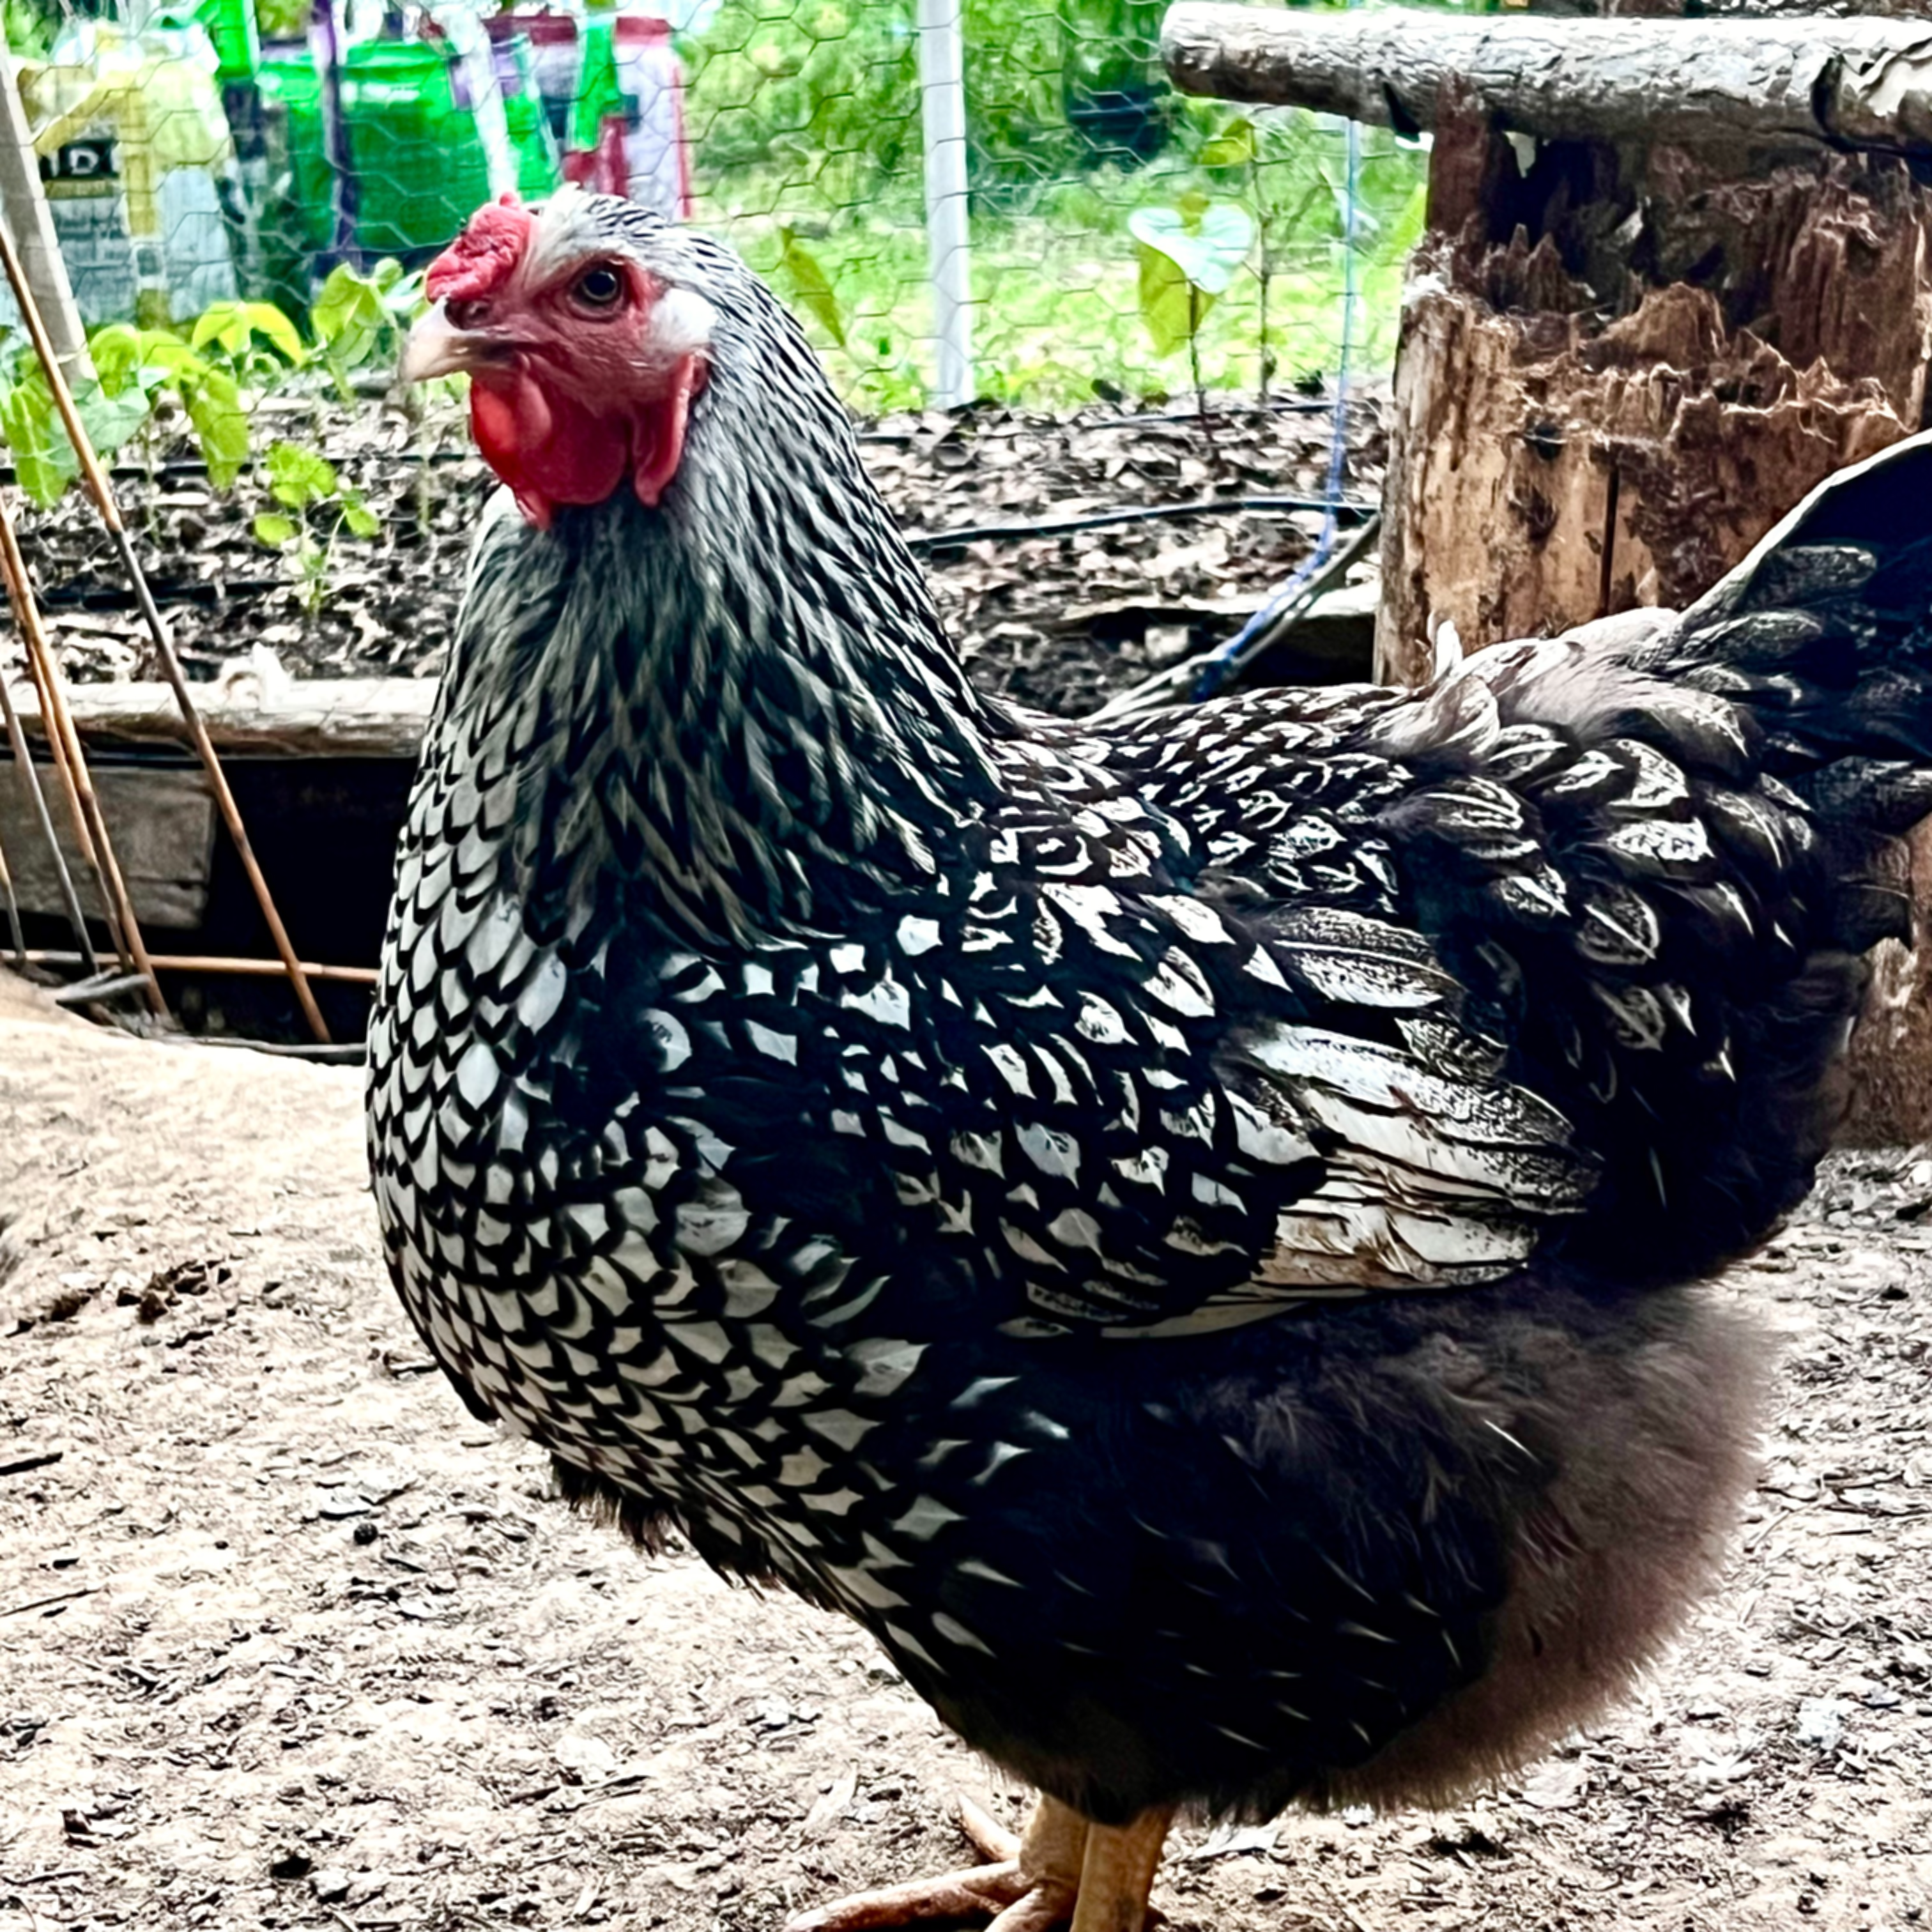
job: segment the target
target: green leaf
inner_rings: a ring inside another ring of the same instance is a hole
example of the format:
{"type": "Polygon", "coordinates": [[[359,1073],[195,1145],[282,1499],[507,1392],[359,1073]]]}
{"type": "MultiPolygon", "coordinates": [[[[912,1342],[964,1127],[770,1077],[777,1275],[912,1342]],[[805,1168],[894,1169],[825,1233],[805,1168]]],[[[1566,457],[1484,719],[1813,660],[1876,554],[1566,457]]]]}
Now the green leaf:
{"type": "Polygon", "coordinates": [[[242,306],[250,332],[265,340],[291,365],[300,365],[305,356],[299,332],[286,314],[275,304],[262,302],[248,302],[242,306]]]}
{"type": "Polygon", "coordinates": [[[1190,210],[1159,208],[1136,210],[1130,218],[1129,229],[1144,250],[1154,251],[1168,259],[1186,281],[1210,299],[1224,293],[1246,260],[1253,241],[1254,223],[1245,210],[1226,203],[1210,203],[1199,208],[1196,220],[1189,220],[1190,210]]]}
{"type": "Polygon", "coordinates": [[[1171,256],[1143,243],[1137,245],[1139,304],[1142,317],[1157,355],[1172,354],[1191,339],[1212,298],[1199,296],[1171,256]]]}
{"type": "Polygon", "coordinates": [[[382,526],[381,518],[368,508],[358,495],[345,492],[343,505],[343,522],[352,535],[362,538],[371,538],[380,534],[382,526]]]}
{"type": "Polygon", "coordinates": [[[234,312],[240,304],[230,302],[221,302],[212,305],[196,320],[191,337],[192,346],[197,350],[220,338],[224,328],[231,326],[234,312]]]}
{"type": "Polygon", "coordinates": [[[286,316],[272,304],[225,301],[212,304],[196,322],[190,338],[190,348],[198,352],[214,342],[232,358],[238,358],[248,352],[257,337],[267,343],[292,365],[304,359],[300,335],[286,316]]]}
{"type": "Polygon", "coordinates": [[[339,265],[328,277],[310,311],[310,325],[317,340],[333,364],[348,368],[369,359],[378,347],[388,321],[381,289],[375,280],[361,275],[346,263],[339,265]]]}
{"type": "Polygon", "coordinates": [[[184,401],[213,487],[221,490],[232,487],[249,459],[248,422],[235,379],[222,370],[210,369],[185,392],[184,401]]]}
{"type": "Polygon", "coordinates": [[[110,395],[117,395],[131,382],[138,380],[142,358],[140,333],[128,323],[114,322],[96,329],[88,338],[89,353],[103,388],[110,395]]]}
{"type": "Polygon", "coordinates": [[[425,269],[401,274],[400,264],[387,260],[378,265],[374,277],[380,290],[383,310],[392,327],[401,332],[430,307],[424,289],[425,269]],[[394,268],[399,272],[386,278],[385,269],[394,268]]]}
{"type": "Polygon", "coordinates": [[[142,331],[139,337],[142,384],[150,388],[165,382],[198,380],[208,373],[209,365],[177,335],[163,330],[142,331]]]}
{"type": "Polygon", "coordinates": [[[214,342],[232,357],[244,353],[250,344],[250,334],[243,304],[238,302],[225,301],[213,304],[197,319],[190,338],[190,346],[198,352],[214,342]]]}
{"type": "Polygon", "coordinates": [[[266,454],[266,466],[272,495],[279,502],[298,511],[326,501],[337,494],[339,482],[334,467],[319,452],[284,440],[272,445],[266,454]]]}
{"type": "Polygon", "coordinates": [[[1203,146],[1198,158],[1201,165],[1209,167],[1232,167],[1246,165],[1256,160],[1258,152],[1257,134],[1253,123],[1244,116],[1233,120],[1203,146]]]}
{"type": "Polygon", "coordinates": [[[253,532],[260,542],[271,548],[279,548],[295,539],[299,535],[298,526],[292,519],[277,513],[262,513],[254,517],[252,524],[253,532]]]}
{"type": "Polygon", "coordinates": [[[76,390],[74,400],[82,426],[98,455],[108,460],[144,426],[151,415],[152,406],[148,396],[138,387],[130,387],[118,394],[110,395],[97,382],[76,390]]]}
{"type": "Polygon", "coordinates": [[[77,467],[71,448],[55,422],[52,398],[38,380],[28,379],[0,397],[0,432],[14,454],[16,480],[33,502],[44,508],[58,501],[77,467]]]}
{"type": "Polygon", "coordinates": [[[781,261],[796,296],[842,349],[847,340],[843,313],[830,279],[815,256],[800,242],[790,226],[782,226],[779,231],[782,247],[781,261]]]}
{"type": "Polygon", "coordinates": [[[1382,242],[1385,259],[1396,260],[1406,258],[1419,243],[1426,227],[1427,188],[1426,182],[1418,182],[1394,217],[1382,242]]]}

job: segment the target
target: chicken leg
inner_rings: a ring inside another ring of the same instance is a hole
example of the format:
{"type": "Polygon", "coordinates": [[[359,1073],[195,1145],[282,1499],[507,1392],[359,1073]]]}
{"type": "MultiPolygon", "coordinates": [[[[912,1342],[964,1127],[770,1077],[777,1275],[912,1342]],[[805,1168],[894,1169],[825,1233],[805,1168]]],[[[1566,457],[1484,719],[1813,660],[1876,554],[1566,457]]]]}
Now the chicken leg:
{"type": "Polygon", "coordinates": [[[1172,1814],[1152,1810],[1124,1827],[1095,1826],[1066,1806],[1042,1796],[1021,1839],[1014,1840],[974,1807],[962,1804],[962,1825],[990,1862],[935,1877],[861,1894],[794,1918],[784,1932],[883,1932],[885,1928],[993,1914],[988,1932],[1044,1932],[1065,1925],[1075,1932],[1142,1932],[1148,1898],[1172,1814]]]}

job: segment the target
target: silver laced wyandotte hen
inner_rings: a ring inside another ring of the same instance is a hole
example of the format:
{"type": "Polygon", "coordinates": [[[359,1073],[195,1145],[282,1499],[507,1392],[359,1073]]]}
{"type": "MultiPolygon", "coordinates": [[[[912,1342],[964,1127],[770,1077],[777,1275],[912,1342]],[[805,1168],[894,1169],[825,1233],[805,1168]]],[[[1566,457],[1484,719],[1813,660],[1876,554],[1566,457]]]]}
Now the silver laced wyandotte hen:
{"type": "Polygon", "coordinates": [[[1439,1802],[1521,1761],[1625,1688],[1707,1582],[1752,1465],[1762,1344],[1701,1285],[1764,1239],[1805,1193],[1834,1122],[1866,948],[1906,924],[1886,844],[1932,808],[1932,440],[1913,441],[1828,484],[1696,608],[1481,651],[1424,689],[1273,689],[1103,727],[1058,723],[982,694],[968,679],[800,330],[730,250],[619,201],[575,193],[483,210],[434,268],[406,373],[468,372],[476,436],[507,488],[483,522],[403,845],[369,1058],[374,1190],[402,1298],[465,1401],[548,1449],[565,1487],[646,1542],[674,1527],[727,1576],[777,1582],[858,1621],[960,1737],[1043,1794],[1025,1836],[1004,1860],[808,1913],[814,1929],[997,1913],[1001,1931],[1136,1932],[1176,1810],[1264,1816],[1292,1803],[1439,1802]]]}

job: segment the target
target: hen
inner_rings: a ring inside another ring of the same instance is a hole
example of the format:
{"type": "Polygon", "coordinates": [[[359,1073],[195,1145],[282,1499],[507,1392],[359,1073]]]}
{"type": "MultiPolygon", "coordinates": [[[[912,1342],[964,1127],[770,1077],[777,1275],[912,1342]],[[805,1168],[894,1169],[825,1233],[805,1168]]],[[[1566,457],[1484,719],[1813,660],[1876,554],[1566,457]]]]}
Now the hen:
{"type": "Polygon", "coordinates": [[[1425,690],[1276,690],[1099,730],[1052,722],[976,692],[860,460],[847,418],[788,314],[727,249],[610,199],[486,208],[434,267],[406,373],[469,372],[476,437],[509,490],[485,518],[405,836],[370,1053],[375,1194],[402,1298],[466,1402],[550,1450],[565,1486],[646,1540],[673,1525],[726,1575],[776,1580],[860,1621],[950,1726],[1043,1793],[1016,1857],[808,1916],[818,1928],[999,1910],[1000,1928],[1133,1932],[1176,1808],[1266,1815],[1289,1803],[1440,1798],[1516,1761],[1601,1705],[1658,1647],[1705,1576],[1750,1470],[1760,1342],[1696,1285],[1761,1240],[1805,1192],[1839,1106],[1834,1070],[1864,982],[1858,955],[1905,917],[1874,869],[1886,840],[1926,812],[1932,442],[1912,442],[1829,484],[1696,607],[1483,652],[1425,690]]]}

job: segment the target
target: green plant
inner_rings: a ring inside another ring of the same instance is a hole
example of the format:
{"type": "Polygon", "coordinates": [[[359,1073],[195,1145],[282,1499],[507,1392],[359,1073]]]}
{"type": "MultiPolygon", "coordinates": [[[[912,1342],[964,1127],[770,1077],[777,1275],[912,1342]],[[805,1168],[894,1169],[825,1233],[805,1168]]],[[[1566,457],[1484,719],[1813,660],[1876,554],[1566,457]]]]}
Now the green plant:
{"type": "MultiPolygon", "coordinates": [[[[170,395],[180,405],[215,487],[226,488],[236,479],[249,454],[248,419],[236,378],[172,332],[114,322],[97,329],[88,339],[96,379],[75,387],[76,412],[98,454],[109,459],[149,427],[160,404],[170,395]]],[[[0,434],[14,454],[17,479],[32,500],[44,507],[56,502],[77,472],[77,460],[61,424],[46,378],[30,354],[20,352],[12,380],[0,388],[0,434]]]]}
{"type": "Polygon", "coordinates": [[[267,384],[279,379],[284,370],[299,366],[305,358],[304,347],[295,325],[279,307],[265,302],[225,301],[212,304],[194,324],[188,339],[190,350],[199,353],[212,348],[220,353],[238,380],[267,384]]]}
{"type": "Polygon", "coordinates": [[[350,371],[379,360],[394,361],[410,324],[424,305],[422,276],[405,274],[400,262],[390,259],[379,262],[366,276],[343,262],[328,275],[310,309],[309,320],[317,350],[340,395],[350,398],[350,371]]]}
{"type": "Polygon", "coordinates": [[[270,446],[263,463],[270,496],[284,510],[257,514],[251,526],[258,541],[288,556],[296,569],[304,608],[313,616],[325,603],[337,544],[344,533],[366,540],[380,533],[382,522],[356,490],[343,485],[334,466],[317,451],[284,440],[270,446]],[[319,539],[313,526],[318,521],[326,527],[319,539]]]}
{"type": "Polygon", "coordinates": [[[782,247],[780,261],[796,298],[814,316],[841,349],[848,346],[844,315],[831,282],[818,259],[802,244],[791,226],[782,226],[778,231],[782,247]]]}
{"type": "Polygon", "coordinates": [[[128,410],[124,431],[96,446],[104,456],[146,428],[160,403],[171,392],[186,416],[214,488],[231,488],[250,457],[249,426],[239,382],[235,373],[196,353],[194,346],[169,330],[142,329],[118,323],[106,325],[90,336],[89,346],[102,389],[109,398],[123,400],[128,410]],[[136,400],[145,404],[145,413],[137,412],[136,400]]]}
{"type": "Polygon", "coordinates": [[[59,7],[42,0],[4,0],[4,32],[8,47],[16,57],[31,60],[45,58],[63,22],[59,7]]]}
{"type": "Polygon", "coordinates": [[[1207,405],[1199,352],[1200,329],[1210,308],[1229,288],[1253,244],[1256,224],[1244,208],[1192,191],[1182,195],[1174,207],[1136,209],[1128,223],[1138,247],[1139,304],[1142,317],[1158,352],[1166,356],[1186,344],[1198,405],[1204,415],[1207,405]]]}
{"type": "MultiPolygon", "coordinates": [[[[708,173],[721,180],[768,168],[812,187],[822,206],[843,209],[889,200],[916,208],[920,192],[922,148],[916,32],[910,0],[806,0],[796,8],[765,0],[723,0],[704,29],[680,40],[688,73],[686,119],[708,173]]],[[[964,83],[970,105],[970,163],[975,192],[1007,203],[1022,200],[1077,167],[1082,149],[1066,116],[1064,80],[1068,36],[1058,11],[1039,0],[964,0],[964,83]]]]}
{"type": "Polygon", "coordinates": [[[1196,164],[1218,189],[1237,186],[1257,224],[1261,392],[1264,399],[1275,370],[1274,346],[1269,334],[1275,277],[1305,268],[1317,250],[1330,256],[1339,269],[1342,250],[1352,249],[1359,268],[1400,265],[1421,235],[1426,193],[1420,155],[1381,131],[1360,134],[1351,190],[1347,131],[1339,124],[1298,110],[1264,109],[1226,119],[1204,104],[1190,104],[1190,142],[1196,164]]]}
{"type": "MultiPolygon", "coordinates": [[[[248,400],[274,389],[319,359],[344,400],[353,399],[349,378],[354,369],[394,358],[410,322],[423,304],[420,276],[406,275],[398,262],[382,261],[366,275],[341,266],[326,281],[307,318],[315,349],[307,349],[296,324],[280,308],[265,302],[226,301],[212,304],[183,332],[115,322],[96,328],[88,338],[96,378],[76,388],[76,411],[98,455],[109,460],[139,436],[151,443],[158,412],[170,400],[179,406],[214,488],[232,488],[251,458],[248,400]]],[[[0,379],[0,436],[13,453],[17,478],[31,500],[44,507],[56,501],[78,470],[44,377],[28,350],[17,351],[10,379],[0,379]]],[[[340,521],[357,535],[356,520],[345,496],[340,521]]]]}

